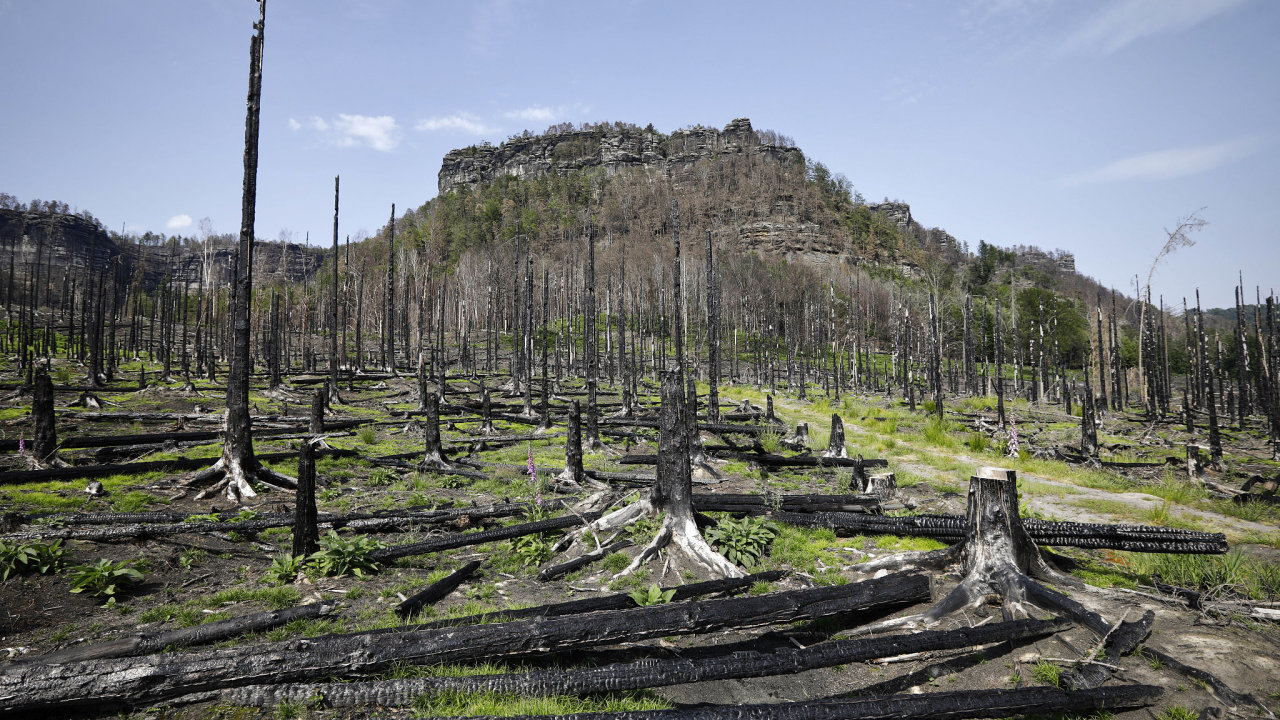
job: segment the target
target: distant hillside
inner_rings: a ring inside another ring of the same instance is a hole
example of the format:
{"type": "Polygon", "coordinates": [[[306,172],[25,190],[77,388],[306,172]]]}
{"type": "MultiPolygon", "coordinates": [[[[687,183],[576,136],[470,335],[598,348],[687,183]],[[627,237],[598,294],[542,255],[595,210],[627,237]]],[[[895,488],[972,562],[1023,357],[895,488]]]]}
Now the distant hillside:
{"type": "Polygon", "coordinates": [[[625,122],[554,126],[541,135],[524,132],[497,146],[486,144],[449,151],[438,174],[439,197],[397,219],[397,234],[445,263],[455,264],[467,253],[523,235],[548,252],[571,255],[590,218],[599,237],[637,251],[666,235],[672,199],[679,201],[684,227],[710,233],[718,247],[838,276],[857,266],[914,281],[961,286],[979,293],[988,282],[1005,282],[1016,273],[1041,287],[1051,287],[1082,299],[1096,299],[1100,286],[1077,273],[1072,253],[1025,246],[1002,251],[984,244],[973,250],[942,228],[924,226],[913,217],[909,204],[900,201],[866,202],[846,177],[807,157],[787,137],[771,130],[755,130],[749,120],[739,117],[720,129],[698,126],[666,133],[625,122]]]}
{"type": "MultiPolygon", "coordinates": [[[[230,283],[231,259],[235,249],[234,239],[229,236],[215,236],[203,243],[190,238],[160,236],[149,233],[139,237],[124,237],[108,231],[88,213],[73,214],[60,208],[44,209],[37,210],[0,207],[0,245],[6,257],[0,264],[0,272],[7,273],[9,264],[13,264],[19,277],[24,277],[24,269],[35,265],[37,258],[50,269],[51,277],[60,278],[69,270],[78,271],[88,265],[100,270],[113,266],[119,277],[131,277],[136,269],[140,274],[142,287],[149,292],[169,276],[195,290],[201,279],[202,269],[207,268],[206,282],[216,285],[230,283]]],[[[294,283],[307,281],[320,267],[324,257],[324,249],[300,244],[260,241],[255,256],[255,272],[262,281],[274,279],[294,283]]]]}

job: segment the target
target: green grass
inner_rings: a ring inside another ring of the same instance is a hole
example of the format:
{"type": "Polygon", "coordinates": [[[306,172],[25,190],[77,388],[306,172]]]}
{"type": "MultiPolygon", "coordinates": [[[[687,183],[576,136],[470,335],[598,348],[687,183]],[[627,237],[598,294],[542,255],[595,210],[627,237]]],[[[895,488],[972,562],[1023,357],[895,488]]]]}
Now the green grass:
{"type": "Polygon", "coordinates": [[[1280,599],[1280,565],[1249,556],[1237,549],[1223,555],[1187,555],[1124,553],[1132,572],[1146,582],[1158,576],[1165,583],[1197,590],[1219,597],[1236,597],[1260,601],[1280,599]]]}
{"type": "Polygon", "coordinates": [[[131,491],[117,496],[111,501],[110,505],[112,512],[129,513],[144,511],[153,504],[169,504],[170,501],[142,491],[131,491]]]}
{"type": "Polygon", "coordinates": [[[562,715],[591,712],[619,712],[670,709],[671,704],[649,691],[605,694],[584,698],[576,696],[549,696],[543,697],[497,693],[464,693],[449,691],[442,693],[418,696],[413,703],[413,710],[420,715],[438,717],[483,715],[500,717],[522,715],[562,715]]]}

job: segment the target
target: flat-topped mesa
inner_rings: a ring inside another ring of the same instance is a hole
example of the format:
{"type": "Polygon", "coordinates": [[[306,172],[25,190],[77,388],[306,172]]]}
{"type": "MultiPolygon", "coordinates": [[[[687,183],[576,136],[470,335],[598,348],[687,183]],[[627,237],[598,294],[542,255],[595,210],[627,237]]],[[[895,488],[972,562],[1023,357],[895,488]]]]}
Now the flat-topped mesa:
{"type": "Polygon", "coordinates": [[[722,130],[698,126],[664,135],[650,126],[643,128],[623,123],[605,124],[538,135],[516,136],[497,146],[487,144],[452,150],[444,157],[438,179],[438,187],[441,194],[463,187],[470,187],[505,176],[540,177],[598,167],[611,174],[623,169],[642,168],[678,177],[699,162],[723,155],[751,154],[781,162],[803,162],[803,155],[797,147],[763,141],[746,117],[731,120],[722,130]]]}

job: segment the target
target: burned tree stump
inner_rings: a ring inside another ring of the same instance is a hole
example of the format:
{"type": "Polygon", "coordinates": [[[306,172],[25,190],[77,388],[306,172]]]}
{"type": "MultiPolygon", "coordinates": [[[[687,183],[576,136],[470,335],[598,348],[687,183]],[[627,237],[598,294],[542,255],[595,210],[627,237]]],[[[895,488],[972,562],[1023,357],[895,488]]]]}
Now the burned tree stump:
{"type": "Polygon", "coordinates": [[[741,577],[744,573],[712,548],[701,535],[696,522],[693,508],[687,413],[693,412],[686,405],[686,391],[680,370],[673,369],[663,373],[662,390],[662,404],[659,417],[659,441],[657,478],[648,497],[626,506],[591,523],[574,536],[579,539],[589,532],[602,533],[621,528],[647,515],[664,512],[663,523],[657,535],[618,576],[625,575],[634,571],[665,547],[672,547],[672,558],[677,555],[701,573],[719,577],[741,577]]]}
{"type": "Polygon", "coordinates": [[[492,412],[491,397],[489,389],[485,387],[482,392],[482,422],[476,433],[483,435],[500,435],[499,431],[494,427],[492,419],[492,412]]]}
{"type": "Polygon", "coordinates": [[[879,473],[869,476],[858,467],[852,475],[851,490],[862,494],[876,496],[882,503],[891,499],[897,495],[896,477],[895,473],[879,473]]]}
{"type": "Polygon", "coordinates": [[[579,490],[585,482],[585,475],[583,467],[583,446],[580,402],[573,399],[568,415],[567,432],[565,448],[566,465],[563,471],[556,478],[556,489],[561,490],[579,490]]]}
{"type": "MultiPolygon", "coordinates": [[[[315,444],[309,439],[302,442],[298,463],[298,472],[292,547],[292,556],[297,557],[304,557],[318,551],[317,510],[315,496],[316,471],[315,466],[315,444]]],[[[323,403],[324,391],[317,391],[317,401],[323,403]]]]}
{"type": "Polygon", "coordinates": [[[317,390],[314,396],[310,410],[308,431],[315,436],[324,432],[324,415],[326,399],[326,390],[317,390]]]}
{"type": "Polygon", "coordinates": [[[849,458],[845,443],[845,433],[842,420],[837,413],[833,413],[831,419],[831,427],[828,447],[822,454],[823,457],[849,458]]]}
{"type": "Polygon", "coordinates": [[[793,433],[785,437],[781,440],[781,444],[790,449],[797,451],[802,451],[808,448],[809,434],[809,430],[808,423],[798,423],[793,433]]]}
{"type": "Polygon", "coordinates": [[[43,467],[56,460],[57,442],[53,384],[49,375],[43,369],[34,375],[32,403],[33,431],[33,445],[32,450],[35,462],[38,467],[43,467]]]}
{"type": "Polygon", "coordinates": [[[1046,609],[1063,613],[1103,637],[1112,627],[1106,620],[1065,595],[1039,583],[1037,579],[1077,587],[1082,583],[1049,568],[1019,517],[1015,470],[982,466],[970,482],[964,537],[959,543],[942,550],[891,556],[865,564],[864,571],[916,565],[938,569],[954,563],[962,564],[964,576],[960,584],[929,610],[921,614],[894,619],[862,628],[857,632],[872,632],[903,625],[929,625],[952,613],[981,605],[990,596],[1001,597],[1003,616],[1008,620],[1025,611],[1024,604],[1029,602],[1046,609]]]}
{"type": "Polygon", "coordinates": [[[443,454],[441,442],[439,419],[439,398],[435,392],[427,392],[423,400],[425,415],[423,422],[425,453],[424,459],[418,464],[420,468],[426,470],[449,470],[453,467],[443,454]]]}

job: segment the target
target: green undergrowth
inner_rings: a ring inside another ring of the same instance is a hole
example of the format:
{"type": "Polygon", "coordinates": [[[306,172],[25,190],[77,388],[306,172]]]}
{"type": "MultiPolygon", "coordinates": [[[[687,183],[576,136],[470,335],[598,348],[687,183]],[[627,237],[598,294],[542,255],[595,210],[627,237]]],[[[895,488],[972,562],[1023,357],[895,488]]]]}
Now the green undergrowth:
{"type": "Polygon", "coordinates": [[[413,702],[413,710],[424,716],[440,717],[461,716],[485,716],[498,717],[532,715],[567,715],[579,713],[643,711],[670,709],[672,705],[650,691],[637,691],[596,695],[586,698],[575,696],[534,696],[497,693],[466,693],[447,691],[440,693],[419,695],[413,702]]]}

